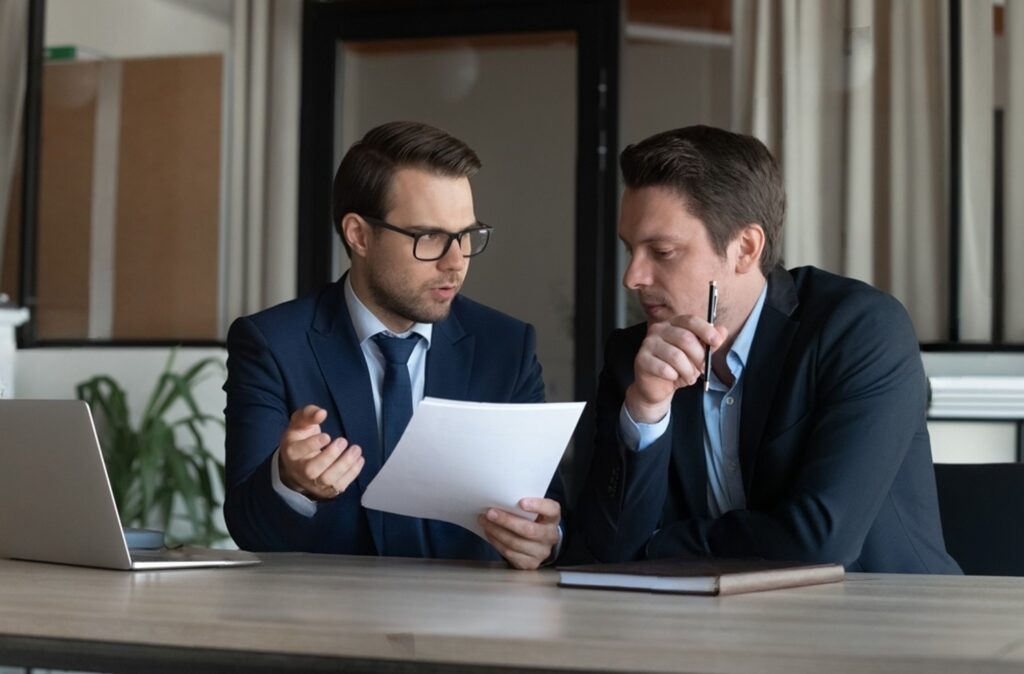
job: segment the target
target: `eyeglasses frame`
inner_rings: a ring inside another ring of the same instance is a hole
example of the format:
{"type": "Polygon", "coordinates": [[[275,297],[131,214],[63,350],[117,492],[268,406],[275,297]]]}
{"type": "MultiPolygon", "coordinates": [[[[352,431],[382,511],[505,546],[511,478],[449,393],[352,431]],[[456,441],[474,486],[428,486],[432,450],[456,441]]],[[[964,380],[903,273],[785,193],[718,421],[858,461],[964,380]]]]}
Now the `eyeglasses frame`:
{"type": "Polygon", "coordinates": [[[483,230],[489,233],[482,248],[478,251],[467,254],[463,253],[464,257],[470,258],[479,255],[486,249],[490,239],[490,234],[495,228],[478,220],[474,225],[455,233],[448,232],[435,228],[417,232],[413,232],[389,223],[382,219],[363,215],[359,215],[369,225],[405,235],[413,239],[413,255],[416,260],[427,262],[436,261],[445,257],[449,251],[453,242],[458,241],[461,249],[461,241],[462,237],[473,232],[483,230]],[[422,258],[417,255],[419,240],[424,235],[445,234],[448,238],[439,256],[430,258],[422,258]]]}

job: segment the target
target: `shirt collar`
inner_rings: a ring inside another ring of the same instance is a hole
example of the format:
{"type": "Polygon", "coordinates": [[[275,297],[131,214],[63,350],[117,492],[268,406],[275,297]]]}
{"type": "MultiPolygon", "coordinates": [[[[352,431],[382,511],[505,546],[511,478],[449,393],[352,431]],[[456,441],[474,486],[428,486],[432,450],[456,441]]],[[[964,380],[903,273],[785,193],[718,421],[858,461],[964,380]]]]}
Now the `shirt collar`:
{"type": "Polygon", "coordinates": [[[350,278],[347,274],[344,283],[344,292],[345,300],[355,332],[361,346],[369,339],[375,335],[382,332],[392,336],[405,337],[412,333],[419,334],[425,341],[425,345],[429,350],[432,334],[433,325],[428,323],[414,323],[410,330],[400,333],[395,333],[386,327],[363,303],[355,293],[352,287],[350,278]]]}
{"type": "Polygon", "coordinates": [[[727,356],[727,362],[734,376],[738,377],[742,372],[747,361],[761,313],[766,299],[767,289],[766,281],[755,305],[733,343],[727,356]]]}

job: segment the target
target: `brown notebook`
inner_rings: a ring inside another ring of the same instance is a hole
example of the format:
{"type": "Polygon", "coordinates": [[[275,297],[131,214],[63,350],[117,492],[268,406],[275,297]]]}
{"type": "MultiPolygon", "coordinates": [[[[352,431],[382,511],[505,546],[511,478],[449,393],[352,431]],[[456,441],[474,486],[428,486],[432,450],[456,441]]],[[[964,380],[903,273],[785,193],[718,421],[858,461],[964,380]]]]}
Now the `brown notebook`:
{"type": "Polygon", "coordinates": [[[809,564],[794,562],[747,559],[710,558],[706,559],[660,559],[618,563],[560,567],[559,586],[710,595],[726,595],[842,581],[845,575],[844,568],[841,564],[809,564]]]}

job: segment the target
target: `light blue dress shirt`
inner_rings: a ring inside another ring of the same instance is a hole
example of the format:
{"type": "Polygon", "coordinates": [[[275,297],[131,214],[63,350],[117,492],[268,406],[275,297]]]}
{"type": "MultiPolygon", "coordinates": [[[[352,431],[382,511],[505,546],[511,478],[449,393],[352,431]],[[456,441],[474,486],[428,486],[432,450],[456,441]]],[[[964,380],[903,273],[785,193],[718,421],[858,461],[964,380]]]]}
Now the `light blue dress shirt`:
{"type": "MultiPolygon", "coordinates": [[[[408,365],[413,394],[413,409],[424,399],[426,362],[432,336],[433,324],[415,323],[410,330],[400,333],[392,332],[359,300],[351,286],[350,280],[347,276],[344,283],[345,300],[369,373],[378,429],[378,438],[382,436],[381,391],[386,364],[378,346],[371,338],[381,332],[397,337],[405,337],[413,333],[421,335],[410,357],[408,365]]],[[[272,458],[271,477],[274,490],[293,509],[307,517],[312,517],[316,512],[318,502],[314,501],[284,485],[280,478],[278,449],[272,458]]],[[[564,533],[561,523],[558,528],[558,539],[551,556],[544,564],[549,563],[557,557],[561,549],[564,533]]]]}
{"type": "MultiPolygon", "coordinates": [[[[368,368],[377,422],[378,438],[382,433],[381,390],[386,365],[378,346],[371,338],[381,332],[391,336],[405,337],[415,332],[423,338],[418,340],[408,362],[408,366],[413,394],[414,409],[424,396],[426,361],[431,341],[433,324],[415,323],[410,330],[400,333],[395,333],[388,329],[359,299],[352,288],[350,278],[346,277],[344,284],[344,297],[358,341],[368,368]]],[[[314,516],[318,503],[284,485],[280,478],[278,450],[272,460],[272,482],[274,490],[296,511],[308,517],[314,516]]]]}
{"type": "MultiPolygon", "coordinates": [[[[708,506],[711,517],[717,518],[732,510],[746,508],[746,503],[739,457],[739,437],[743,384],[743,374],[766,297],[767,287],[766,283],[747,320],[734,341],[725,360],[734,380],[731,387],[727,387],[712,370],[709,391],[702,397],[705,423],[704,442],[706,463],[708,472],[708,506]]],[[[624,403],[620,413],[620,436],[627,447],[640,452],[659,439],[669,428],[671,410],[659,421],[652,424],[639,423],[630,418],[624,403]]]]}

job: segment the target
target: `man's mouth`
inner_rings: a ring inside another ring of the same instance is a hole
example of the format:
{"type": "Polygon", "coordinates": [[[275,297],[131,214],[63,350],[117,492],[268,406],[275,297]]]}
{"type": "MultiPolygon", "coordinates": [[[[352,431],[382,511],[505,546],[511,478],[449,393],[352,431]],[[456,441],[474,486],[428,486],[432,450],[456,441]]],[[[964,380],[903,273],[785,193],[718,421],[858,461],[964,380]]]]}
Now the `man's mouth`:
{"type": "Polygon", "coordinates": [[[658,319],[664,319],[670,317],[671,311],[670,307],[659,298],[649,297],[638,297],[642,309],[649,318],[658,319]]]}
{"type": "Polygon", "coordinates": [[[452,299],[458,292],[460,288],[460,284],[456,283],[441,283],[429,287],[429,293],[432,298],[439,301],[446,301],[452,299]]]}
{"type": "Polygon", "coordinates": [[[644,303],[641,305],[647,317],[656,319],[665,317],[665,315],[669,313],[666,305],[662,304],[650,304],[644,303]]]}

